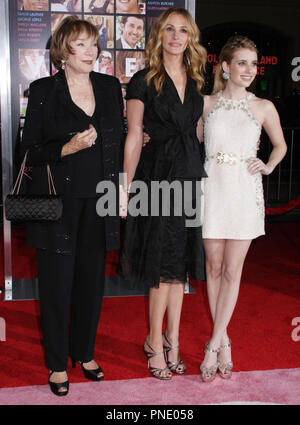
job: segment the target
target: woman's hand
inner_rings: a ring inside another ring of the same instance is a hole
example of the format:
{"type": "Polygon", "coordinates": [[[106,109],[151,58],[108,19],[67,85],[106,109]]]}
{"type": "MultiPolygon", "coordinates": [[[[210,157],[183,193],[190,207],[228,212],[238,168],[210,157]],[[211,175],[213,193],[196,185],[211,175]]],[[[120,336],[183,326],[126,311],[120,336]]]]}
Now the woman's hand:
{"type": "Polygon", "coordinates": [[[258,158],[252,157],[254,158],[249,158],[248,163],[248,170],[251,175],[258,173],[258,172],[264,175],[268,175],[272,173],[273,170],[271,166],[269,166],[262,161],[258,158]]]}
{"type": "Polygon", "coordinates": [[[70,141],[65,144],[62,149],[62,153],[61,156],[63,156],[73,154],[79,151],[84,149],[89,148],[93,145],[94,145],[97,138],[97,133],[94,127],[90,123],[89,129],[82,132],[78,133],[72,137],[70,141]]]}

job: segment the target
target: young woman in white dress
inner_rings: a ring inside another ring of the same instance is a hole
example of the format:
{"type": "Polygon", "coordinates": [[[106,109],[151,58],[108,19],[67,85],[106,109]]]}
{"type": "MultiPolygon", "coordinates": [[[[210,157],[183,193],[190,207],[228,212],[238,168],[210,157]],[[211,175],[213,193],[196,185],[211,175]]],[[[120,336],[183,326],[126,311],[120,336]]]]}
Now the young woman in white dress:
{"type": "Polygon", "coordinates": [[[211,338],[204,348],[205,356],[200,368],[203,381],[208,382],[212,381],[218,372],[225,380],[231,377],[233,365],[231,358],[231,343],[227,333],[227,329],[237,301],[243,264],[252,239],[264,234],[264,204],[262,182],[262,175],[269,175],[286,154],[286,145],[278,114],[272,102],[258,97],[246,90],[256,77],[258,60],[256,46],[251,40],[241,36],[234,36],[229,39],[220,54],[220,62],[217,67],[213,95],[205,96],[203,118],[199,121],[197,133],[200,141],[204,137],[206,155],[205,168],[208,178],[204,179],[204,211],[203,234],[206,257],[207,285],[210,310],[214,324],[211,338]],[[273,146],[269,159],[266,164],[256,157],[258,142],[262,126],[268,135],[273,146]]]}

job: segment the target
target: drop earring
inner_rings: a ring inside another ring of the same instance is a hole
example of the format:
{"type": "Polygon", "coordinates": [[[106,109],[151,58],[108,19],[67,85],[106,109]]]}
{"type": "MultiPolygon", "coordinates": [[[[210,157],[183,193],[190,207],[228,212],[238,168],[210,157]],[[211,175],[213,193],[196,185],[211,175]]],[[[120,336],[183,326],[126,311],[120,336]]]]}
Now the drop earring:
{"type": "Polygon", "coordinates": [[[228,72],[223,71],[222,76],[224,80],[228,80],[230,77],[230,73],[228,72]]]}
{"type": "Polygon", "coordinates": [[[63,59],[61,62],[61,69],[63,69],[64,71],[65,67],[65,62],[63,59]]]}

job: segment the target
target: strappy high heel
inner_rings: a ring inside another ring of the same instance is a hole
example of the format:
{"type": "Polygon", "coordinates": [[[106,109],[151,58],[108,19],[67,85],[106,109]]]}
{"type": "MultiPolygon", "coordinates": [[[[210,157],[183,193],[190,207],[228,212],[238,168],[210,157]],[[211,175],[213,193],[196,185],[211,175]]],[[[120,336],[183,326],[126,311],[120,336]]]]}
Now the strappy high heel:
{"type": "Polygon", "coordinates": [[[58,383],[52,382],[50,380],[51,375],[56,371],[52,370],[54,371],[49,372],[48,381],[48,383],[52,392],[53,393],[58,396],[64,396],[68,394],[69,388],[69,380],[66,381],[62,383],[58,383]],[[62,388],[66,388],[66,391],[58,391],[62,388]]]}
{"type": "MultiPolygon", "coordinates": [[[[220,376],[224,379],[229,379],[232,377],[233,363],[232,361],[227,362],[225,363],[221,363],[218,359],[218,369],[220,376]]],[[[230,338],[226,345],[225,344],[220,346],[220,350],[223,349],[231,349],[231,342],[230,338]]]]}
{"type": "MultiPolygon", "coordinates": [[[[211,366],[207,368],[204,364],[204,361],[202,362],[200,367],[201,375],[203,382],[211,382],[215,379],[217,371],[218,371],[218,359],[217,362],[211,366]]],[[[209,347],[209,343],[208,341],[205,345],[204,350],[205,355],[208,352],[215,353],[219,353],[220,349],[212,349],[209,347]]]]}
{"type": "MultiPolygon", "coordinates": [[[[96,369],[93,369],[89,370],[84,368],[83,364],[84,363],[79,361],[79,363],[86,379],[94,381],[103,381],[104,379],[104,375],[103,371],[100,366],[96,369]],[[102,373],[102,376],[98,377],[99,373],[102,373]]],[[[72,359],[72,367],[75,368],[76,368],[76,360],[72,359]]]]}
{"type": "Polygon", "coordinates": [[[152,367],[151,368],[150,361],[151,359],[159,355],[165,354],[164,353],[164,351],[156,353],[151,346],[150,346],[148,341],[148,337],[147,337],[144,344],[143,348],[146,355],[148,359],[148,367],[150,372],[152,376],[160,380],[171,380],[172,376],[172,374],[171,370],[167,366],[163,369],[152,367]],[[151,351],[148,350],[150,349],[151,351]]]}
{"type": "Polygon", "coordinates": [[[165,358],[168,367],[171,371],[180,375],[183,375],[186,371],[186,367],[184,363],[180,358],[177,362],[170,361],[168,357],[170,351],[173,351],[177,349],[179,350],[179,345],[175,346],[172,346],[172,345],[166,336],[165,332],[163,335],[163,346],[165,358]]]}

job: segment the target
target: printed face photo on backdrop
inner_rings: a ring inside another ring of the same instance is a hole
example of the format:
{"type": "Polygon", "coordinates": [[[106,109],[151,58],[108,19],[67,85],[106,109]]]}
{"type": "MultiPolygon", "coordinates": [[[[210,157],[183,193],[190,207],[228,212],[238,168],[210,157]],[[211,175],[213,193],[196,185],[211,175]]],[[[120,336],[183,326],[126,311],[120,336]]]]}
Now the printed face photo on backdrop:
{"type": "Polygon", "coordinates": [[[49,50],[37,49],[19,49],[19,67],[22,87],[24,92],[28,87],[31,82],[35,80],[49,75],[49,50]]]}
{"type": "MultiPolygon", "coordinates": [[[[52,13],[51,16],[51,34],[53,35],[54,32],[57,27],[64,18],[68,16],[72,16],[69,14],[59,13],[52,13]]],[[[73,16],[78,16],[78,18],[81,18],[77,15],[72,15],[73,16]]]]}
{"type": "Polygon", "coordinates": [[[48,11],[49,9],[49,0],[17,0],[18,8],[18,10],[22,10],[41,11],[48,11]]]}
{"type": "Polygon", "coordinates": [[[84,11],[90,13],[101,14],[110,13],[114,13],[114,0],[84,0],[84,11]]]}
{"type": "Polygon", "coordinates": [[[58,12],[68,12],[68,10],[67,8],[64,0],[50,0],[51,2],[51,11],[58,12]]]}
{"type": "Polygon", "coordinates": [[[128,14],[145,14],[146,7],[145,4],[145,0],[141,1],[142,0],[116,0],[116,11],[117,13],[128,14]]]}
{"type": "Polygon", "coordinates": [[[116,23],[117,28],[116,29],[117,34],[116,37],[116,49],[145,49],[145,18],[137,16],[117,16],[116,23]]]}
{"type": "Polygon", "coordinates": [[[108,75],[114,75],[114,67],[113,52],[105,51],[101,51],[101,53],[99,59],[99,72],[108,75]]]}
{"type": "Polygon", "coordinates": [[[145,53],[141,51],[142,52],[132,51],[118,51],[116,54],[116,75],[122,84],[127,84],[135,73],[145,67],[145,53]]]}
{"type": "Polygon", "coordinates": [[[56,12],[81,12],[82,10],[82,1],[80,0],[50,0],[51,2],[51,11],[56,12]]]}
{"type": "Polygon", "coordinates": [[[114,47],[114,17],[112,16],[89,15],[84,15],[84,19],[90,22],[96,26],[99,32],[99,38],[101,49],[110,49],[114,47]]]}

